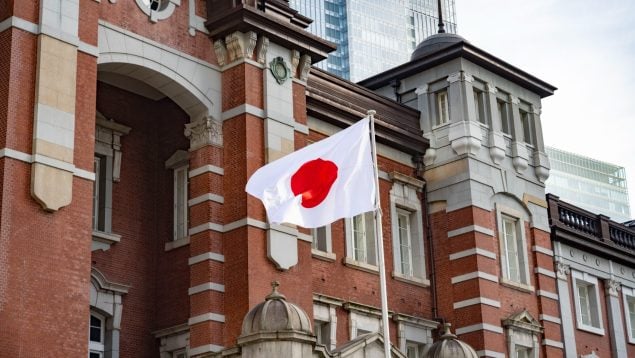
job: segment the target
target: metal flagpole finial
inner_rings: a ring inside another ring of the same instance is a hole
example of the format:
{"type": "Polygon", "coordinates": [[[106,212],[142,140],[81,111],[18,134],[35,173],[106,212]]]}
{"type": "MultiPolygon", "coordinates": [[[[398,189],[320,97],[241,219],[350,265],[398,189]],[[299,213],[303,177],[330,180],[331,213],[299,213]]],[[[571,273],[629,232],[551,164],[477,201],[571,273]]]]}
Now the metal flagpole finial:
{"type": "Polygon", "coordinates": [[[439,20],[438,29],[438,33],[444,33],[446,32],[444,26],[442,11],[442,7],[441,0],[438,0],[438,14],[439,20]]]}
{"type": "Polygon", "coordinates": [[[374,110],[368,110],[367,113],[368,116],[374,116],[376,113],[376,111],[374,110]]]}

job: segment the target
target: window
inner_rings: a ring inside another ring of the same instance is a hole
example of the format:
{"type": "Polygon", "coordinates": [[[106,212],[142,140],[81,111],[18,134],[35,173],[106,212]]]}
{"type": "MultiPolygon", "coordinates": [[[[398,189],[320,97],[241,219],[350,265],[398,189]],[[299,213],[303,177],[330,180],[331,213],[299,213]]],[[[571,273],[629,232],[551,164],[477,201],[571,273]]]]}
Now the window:
{"type": "Polygon", "coordinates": [[[179,242],[187,241],[189,237],[188,224],[188,199],[189,155],[187,151],[183,150],[178,150],[165,161],[165,169],[172,169],[173,175],[173,241],[180,240],[179,242]]]}
{"type": "Polygon", "coordinates": [[[106,160],[105,156],[99,155],[94,156],[94,166],[95,180],[93,184],[93,215],[92,213],[93,230],[105,232],[105,221],[106,177],[105,168],[106,170],[106,160]]]}
{"type": "Polygon", "coordinates": [[[331,246],[331,242],[330,225],[312,229],[311,232],[313,240],[312,243],[312,249],[324,252],[332,252],[331,246]]]}
{"type": "Polygon", "coordinates": [[[406,354],[407,358],[421,358],[423,357],[423,353],[424,345],[413,342],[408,341],[406,345],[406,354]]]}
{"type": "Polygon", "coordinates": [[[524,214],[521,207],[517,206],[512,202],[508,203],[517,210],[497,204],[497,225],[500,251],[501,273],[501,282],[523,290],[534,290],[530,285],[527,248],[527,244],[525,240],[524,223],[529,214],[524,214]]]}
{"type": "Polygon", "coordinates": [[[390,211],[392,231],[392,242],[394,265],[393,277],[397,279],[405,279],[411,281],[416,281],[422,284],[428,284],[425,273],[422,213],[421,204],[418,193],[423,187],[423,182],[416,179],[393,171],[389,176],[393,182],[393,186],[390,192],[390,211]]]}
{"type": "Polygon", "coordinates": [[[182,350],[176,351],[172,353],[172,358],[187,358],[187,355],[185,350],[184,349],[182,350]]]}
{"type": "Polygon", "coordinates": [[[533,349],[528,347],[518,346],[516,346],[515,357],[518,358],[529,358],[533,357],[533,349]]]}
{"type": "Polygon", "coordinates": [[[635,343],[635,289],[630,288],[622,286],[622,291],[624,302],[625,312],[625,316],[627,335],[629,343],[635,343]]]}
{"type": "Polygon", "coordinates": [[[314,323],[314,329],[317,339],[317,343],[325,346],[330,347],[330,323],[328,322],[315,320],[314,323]]]}
{"type": "Polygon", "coordinates": [[[398,231],[399,235],[398,238],[400,250],[401,271],[404,275],[411,276],[413,272],[412,267],[412,244],[410,220],[410,213],[402,209],[398,209],[397,214],[398,231]]]}
{"type": "Polygon", "coordinates": [[[519,254],[519,246],[522,247],[519,243],[518,226],[518,220],[507,216],[502,216],[503,226],[503,238],[505,261],[505,277],[513,281],[521,282],[521,272],[519,254]]]}
{"type": "Polygon", "coordinates": [[[105,335],[105,317],[95,312],[91,311],[90,317],[89,328],[89,358],[99,358],[103,357],[105,349],[104,339],[105,335]]]}
{"type": "Polygon", "coordinates": [[[317,343],[325,346],[330,350],[334,350],[336,347],[336,336],[337,321],[336,306],[340,306],[342,302],[335,302],[329,297],[326,302],[314,303],[313,307],[314,323],[314,331],[317,338],[317,343]]]}
{"type": "Polygon", "coordinates": [[[188,166],[182,166],[174,169],[174,198],[173,202],[174,208],[174,240],[184,239],[188,237],[188,205],[187,201],[188,193],[188,166]]]}
{"type": "Polygon", "coordinates": [[[449,113],[448,94],[446,90],[436,93],[437,113],[437,119],[436,124],[439,125],[449,122],[449,113]]]}
{"type": "Polygon", "coordinates": [[[487,124],[487,120],[485,114],[484,96],[484,92],[478,89],[474,89],[473,92],[474,98],[475,110],[476,118],[480,123],[487,124]]]}
{"type": "Polygon", "coordinates": [[[538,337],[543,333],[543,328],[537,320],[531,316],[527,310],[513,314],[502,322],[507,334],[509,356],[516,358],[538,358],[539,354],[540,346],[538,342],[538,337]]]}
{"type": "Polygon", "coordinates": [[[597,278],[585,273],[572,271],[576,308],[577,328],[599,334],[604,334],[600,313],[598,285],[597,278]]]}
{"type": "Polygon", "coordinates": [[[368,212],[356,216],[350,219],[350,235],[348,235],[348,246],[350,249],[348,252],[349,257],[353,259],[355,263],[362,263],[376,266],[375,229],[374,212],[368,212]]]}
{"type": "Polygon", "coordinates": [[[512,134],[512,130],[510,120],[509,105],[510,104],[502,100],[498,99],[497,102],[497,108],[500,120],[501,120],[501,128],[502,132],[511,136],[512,134]]]}
{"type": "Polygon", "coordinates": [[[529,112],[521,109],[520,114],[521,125],[523,134],[523,141],[528,144],[535,145],[534,136],[533,123],[530,116],[529,112]]]}

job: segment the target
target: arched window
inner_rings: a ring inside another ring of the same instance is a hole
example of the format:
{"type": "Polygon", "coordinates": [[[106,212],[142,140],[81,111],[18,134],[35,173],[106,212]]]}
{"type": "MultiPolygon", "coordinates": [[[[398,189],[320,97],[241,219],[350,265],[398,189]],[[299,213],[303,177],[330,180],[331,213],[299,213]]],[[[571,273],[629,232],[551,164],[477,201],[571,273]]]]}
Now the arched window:
{"type": "Polygon", "coordinates": [[[104,356],[105,348],[105,324],[106,318],[102,315],[91,309],[90,315],[89,330],[89,358],[101,358],[104,356]]]}

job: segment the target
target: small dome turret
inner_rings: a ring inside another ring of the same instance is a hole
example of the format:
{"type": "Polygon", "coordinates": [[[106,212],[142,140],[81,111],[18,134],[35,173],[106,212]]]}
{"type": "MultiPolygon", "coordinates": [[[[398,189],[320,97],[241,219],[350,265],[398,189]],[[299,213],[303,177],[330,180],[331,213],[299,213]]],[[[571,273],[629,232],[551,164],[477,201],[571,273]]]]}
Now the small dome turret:
{"type": "Polygon", "coordinates": [[[466,343],[458,339],[456,335],[452,334],[450,330],[450,324],[446,323],[444,326],[444,333],[439,340],[426,348],[423,355],[424,358],[440,358],[444,357],[461,358],[477,358],[478,356],[474,349],[466,343]]]}
{"type": "Polygon", "coordinates": [[[272,284],[272,291],[265,299],[265,301],[255,306],[244,318],[242,328],[242,336],[247,336],[252,334],[268,332],[291,331],[300,332],[312,335],[311,323],[307,314],[299,307],[292,303],[287,302],[285,296],[278,292],[279,283],[275,281],[272,284]]]}
{"type": "Polygon", "coordinates": [[[438,33],[428,37],[418,45],[411,55],[411,61],[428,56],[429,55],[440,50],[460,42],[468,43],[469,42],[459,35],[448,33],[438,33]]]}

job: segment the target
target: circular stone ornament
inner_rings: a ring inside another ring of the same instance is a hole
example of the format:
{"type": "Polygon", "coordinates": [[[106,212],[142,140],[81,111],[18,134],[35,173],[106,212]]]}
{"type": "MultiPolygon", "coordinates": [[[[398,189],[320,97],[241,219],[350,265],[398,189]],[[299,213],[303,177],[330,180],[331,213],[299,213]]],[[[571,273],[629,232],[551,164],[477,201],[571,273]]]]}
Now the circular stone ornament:
{"type": "Polygon", "coordinates": [[[290,76],[290,70],[282,57],[276,57],[269,63],[269,67],[271,72],[273,76],[279,84],[283,84],[290,76]]]}

